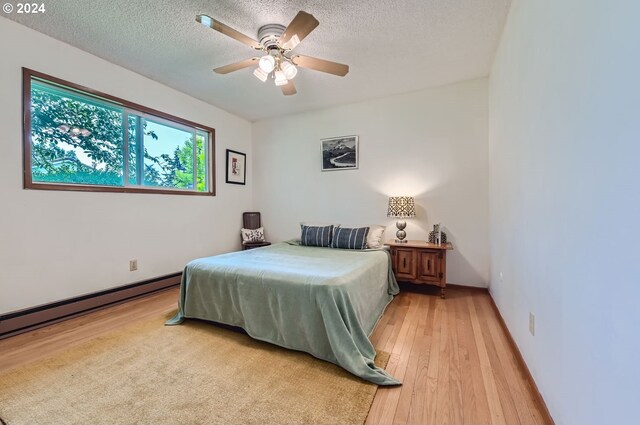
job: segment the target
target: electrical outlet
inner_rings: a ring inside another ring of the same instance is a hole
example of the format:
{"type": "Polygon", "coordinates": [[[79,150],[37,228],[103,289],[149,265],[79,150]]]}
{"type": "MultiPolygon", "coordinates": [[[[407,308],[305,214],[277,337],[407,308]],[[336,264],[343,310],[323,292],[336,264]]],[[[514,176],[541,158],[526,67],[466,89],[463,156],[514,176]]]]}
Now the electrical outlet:
{"type": "Polygon", "coordinates": [[[535,337],[535,316],[534,314],[530,312],[529,315],[529,331],[533,337],[534,335],[535,337]]]}
{"type": "Polygon", "coordinates": [[[138,268],[137,259],[132,259],[134,260],[130,260],[129,263],[130,271],[136,271],[138,268]]]}
{"type": "Polygon", "coordinates": [[[499,274],[500,281],[503,282],[504,280],[503,272],[501,271],[499,274]]]}

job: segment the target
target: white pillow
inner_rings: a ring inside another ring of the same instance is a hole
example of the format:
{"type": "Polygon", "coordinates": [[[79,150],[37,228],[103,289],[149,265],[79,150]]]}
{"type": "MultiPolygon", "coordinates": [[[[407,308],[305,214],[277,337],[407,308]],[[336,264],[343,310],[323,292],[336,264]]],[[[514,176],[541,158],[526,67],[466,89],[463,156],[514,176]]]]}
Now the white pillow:
{"type": "Polygon", "coordinates": [[[243,243],[264,242],[265,240],[263,227],[255,229],[247,229],[243,228],[241,229],[242,239],[243,243]]]}
{"type": "Polygon", "coordinates": [[[367,237],[367,248],[377,249],[383,247],[383,235],[385,231],[386,227],[379,225],[369,225],[369,231],[367,237]]]}

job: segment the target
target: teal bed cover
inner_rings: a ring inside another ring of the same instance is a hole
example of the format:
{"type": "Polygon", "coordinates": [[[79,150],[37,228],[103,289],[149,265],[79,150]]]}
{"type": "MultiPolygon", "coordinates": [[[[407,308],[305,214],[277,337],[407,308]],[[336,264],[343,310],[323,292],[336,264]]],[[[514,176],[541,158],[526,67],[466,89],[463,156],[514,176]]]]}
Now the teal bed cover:
{"type": "Polygon", "coordinates": [[[265,247],[194,260],[187,265],[182,277],[178,314],[165,324],[174,325],[182,323],[185,318],[203,319],[243,328],[251,337],[291,349],[304,351],[316,357],[336,364],[357,376],[380,385],[396,385],[401,383],[384,370],[374,365],[375,349],[368,338],[385,309],[400,290],[391,269],[389,252],[383,249],[362,251],[302,246],[294,242],[284,242],[265,247]]]}

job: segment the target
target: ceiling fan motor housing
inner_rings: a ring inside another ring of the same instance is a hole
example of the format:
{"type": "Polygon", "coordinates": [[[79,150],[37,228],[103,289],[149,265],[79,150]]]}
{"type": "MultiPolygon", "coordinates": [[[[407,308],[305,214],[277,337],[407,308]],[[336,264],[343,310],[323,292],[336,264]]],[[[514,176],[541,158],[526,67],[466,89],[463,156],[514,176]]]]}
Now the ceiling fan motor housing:
{"type": "Polygon", "coordinates": [[[279,49],[277,42],[280,37],[284,32],[286,28],[285,26],[278,24],[268,24],[259,28],[258,33],[258,39],[261,44],[268,50],[279,49]]]}

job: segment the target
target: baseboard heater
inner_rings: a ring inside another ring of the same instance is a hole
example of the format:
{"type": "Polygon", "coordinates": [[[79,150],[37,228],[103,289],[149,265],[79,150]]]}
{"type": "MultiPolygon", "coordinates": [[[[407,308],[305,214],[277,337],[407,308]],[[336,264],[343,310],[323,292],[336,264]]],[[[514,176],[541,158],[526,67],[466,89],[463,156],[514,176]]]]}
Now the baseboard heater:
{"type": "Polygon", "coordinates": [[[6,338],[15,335],[91,312],[101,308],[155,292],[180,284],[182,273],[178,272],[134,283],[72,298],[0,315],[0,339],[6,338]]]}

